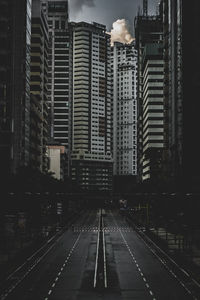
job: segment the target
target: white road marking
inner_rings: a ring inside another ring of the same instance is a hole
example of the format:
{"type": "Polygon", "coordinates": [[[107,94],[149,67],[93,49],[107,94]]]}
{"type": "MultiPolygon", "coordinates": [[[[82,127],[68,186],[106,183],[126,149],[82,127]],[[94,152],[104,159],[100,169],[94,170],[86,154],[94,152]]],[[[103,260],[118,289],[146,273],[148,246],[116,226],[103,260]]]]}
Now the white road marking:
{"type": "MultiPolygon", "coordinates": [[[[57,282],[59,278],[59,277],[61,274],[64,268],[62,267],[61,267],[59,272],[58,272],[57,276],[54,281],[54,282],[51,287],[54,288],[55,288],[57,282]]],[[[71,251],[73,252],[78,242],[80,238],[81,234],[82,233],[80,233],[77,238],[72,248],[73,250],[73,251],[71,249],[70,253],[71,251]]],[[[49,296],[52,292],[52,290],[51,290],[48,292],[49,296]]],[[[48,300],[48,297],[46,297],[45,300],[48,300]]],[[[69,254],[68,256],[70,256],[69,254]]],[[[66,263],[66,260],[65,261],[66,263]]]]}
{"type": "MultiPolygon", "coordinates": [[[[106,264],[106,250],[105,239],[105,235],[103,230],[103,250],[104,264],[104,287],[107,288],[107,279],[106,264]]],[[[103,216],[102,218],[102,224],[103,222],[103,216]]],[[[102,226],[104,226],[103,223],[102,226]]]]}
{"type": "MultiPolygon", "coordinates": [[[[94,279],[93,283],[93,287],[96,288],[97,281],[97,277],[98,263],[99,247],[100,231],[100,230],[98,230],[97,242],[96,255],[95,268],[94,279]]],[[[100,209],[99,211],[99,229],[100,229],[100,209]]]]}
{"type": "MultiPolygon", "coordinates": [[[[152,296],[153,296],[153,292],[150,289],[150,287],[148,283],[147,282],[146,278],[144,278],[144,274],[142,273],[138,263],[137,263],[136,259],[133,259],[134,256],[132,251],[129,246],[120,228],[119,231],[124,242],[124,243],[128,250],[131,255],[132,258],[141,276],[146,283],[147,284],[145,284],[151,295],[152,296]]],[[[111,213],[113,217],[115,223],[117,224],[115,219],[112,213],[111,213]]]]}
{"type": "MultiPolygon", "coordinates": [[[[186,286],[182,281],[183,280],[179,279],[177,275],[167,266],[166,262],[159,257],[155,252],[147,243],[140,235],[138,235],[140,238],[146,245],[150,250],[160,261],[166,268],[177,280],[184,288],[190,295],[193,295],[192,293],[186,286]]],[[[146,237],[160,252],[164,254],[164,256],[168,258],[168,260],[169,260],[180,270],[188,277],[190,277],[190,275],[182,268],[170,257],[159,247],[147,236],[146,237]]],[[[200,288],[200,284],[197,281],[192,278],[190,280],[196,285],[200,288]]],[[[144,234],[140,229],[139,231],[144,235],[144,234]]],[[[194,299],[196,299],[194,296],[194,299]]]]}
{"type": "MultiPolygon", "coordinates": [[[[173,276],[173,277],[177,279],[177,280],[181,285],[187,292],[188,294],[192,295],[192,293],[186,286],[177,276],[168,266],[165,261],[158,256],[155,252],[147,243],[140,235],[138,235],[143,242],[144,242],[147,247],[157,258],[165,267],[173,276]]],[[[147,239],[151,241],[157,249],[159,249],[171,262],[175,264],[177,268],[181,270],[183,268],[181,268],[175,263],[173,259],[172,259],[161,249],[152,241],[147,237],[147,239]]],[[[191,279],[194,283],[198,285],[199,288],[200,286],[194,279],[193,279],[191,279]]],[[[185,272],[186,274],[188,273],[186,272],[185,272]]]]}

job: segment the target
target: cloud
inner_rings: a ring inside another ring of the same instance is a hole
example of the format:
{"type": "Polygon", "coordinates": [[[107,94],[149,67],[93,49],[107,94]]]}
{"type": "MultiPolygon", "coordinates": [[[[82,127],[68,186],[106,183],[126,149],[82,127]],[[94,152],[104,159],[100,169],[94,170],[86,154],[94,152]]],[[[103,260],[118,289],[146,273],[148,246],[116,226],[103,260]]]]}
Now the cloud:
{"type": "Polygon", "coordinates": [[[70,0],[69,2],[70,6],[74,12],[75,11],[77,13],[81,12],[83,10],[83,6],[89,7],[93,7],[95,6],[94,1],[95,0],[70,0]]]}
{"type": "Polygon", "coordinates": [[[128,26],[128,24],[126,20],[124,19],[118,19],[118,20],[114,22],[112,26],[113,28],[110,33],[111,35],[111,46],[116,41],[123,43],[130,43],[134,40],[132,36],[129,31],[128,26]]]}

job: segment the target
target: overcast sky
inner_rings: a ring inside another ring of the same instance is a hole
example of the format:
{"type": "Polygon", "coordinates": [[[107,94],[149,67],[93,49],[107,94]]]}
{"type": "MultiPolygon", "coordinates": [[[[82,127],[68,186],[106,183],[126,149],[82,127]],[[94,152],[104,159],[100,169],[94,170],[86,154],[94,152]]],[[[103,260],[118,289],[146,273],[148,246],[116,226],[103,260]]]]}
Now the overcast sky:
{"type": "MultiPolygon", "coordinates": [[[[89,22],[89,23],[94,21],[98,23],[105,24],[107,28],[107,31],[111,31],[113,23],[119,19],[125,19],[129,27],[131,35],[135,34],[133,30],[134,24],[134,18],[136,14],[137,15],[139,4],[142,9],[143,0],[69,0],[69,15],[70,21],[77,21],[75,22],[84,21],[89,22]]],[[[149,14],[154,14],[159,0],[148,0],[149,4],[149,14]]]]}

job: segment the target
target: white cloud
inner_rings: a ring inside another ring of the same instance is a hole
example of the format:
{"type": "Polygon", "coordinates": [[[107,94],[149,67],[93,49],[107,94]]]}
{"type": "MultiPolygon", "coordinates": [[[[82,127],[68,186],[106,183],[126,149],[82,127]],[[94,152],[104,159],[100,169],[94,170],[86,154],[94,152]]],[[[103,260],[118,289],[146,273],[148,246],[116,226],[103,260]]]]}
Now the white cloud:
{"type": "Polygon", "coordinates": [[[134,40],[128,29],[128,25],[125,19],[118,19],[118,20],[114,22],[112,26],[113,28],[110,33],[111,35],[111,46],[116,41],[123,43],[127,43],[128,44],[132,42],[134,40]]]}

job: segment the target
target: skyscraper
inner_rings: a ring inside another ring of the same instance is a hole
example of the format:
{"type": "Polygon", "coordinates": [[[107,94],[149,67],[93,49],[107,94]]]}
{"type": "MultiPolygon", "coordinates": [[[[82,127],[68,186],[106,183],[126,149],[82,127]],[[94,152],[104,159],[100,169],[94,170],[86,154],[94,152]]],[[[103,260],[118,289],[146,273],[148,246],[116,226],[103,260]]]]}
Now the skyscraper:
{"type": "MultiPolygon", "coordinates": [[[[156,146],[163,146],[163,137],[160,136],[160,131],[164,130],[160,127],[164,127],[164,116],[160,116],[164,113],[163,102],[163,89],[162,85],[163,75],[163,63],[159,62],[162,56],[163,32],[162,19],[160,15],[154,16],[146,16],[138,15],[135,20],[136,44],[136,48],[138,51],[138,88],[137,92],[138,110],[138,115],[137,117],[138,125],[138,177],[139,181],[148,180],[156,180],[156,178],[161,178],[158,168],[154,173],[152,166],[157,164],[157,159],[160,165],[160,153],[159,155],[159,160],[156,154],[151,151],[146,151],[151,148],[160,148],[156,146]],[[162,140],[162,144],[155,141],[162,140]],[[150,170],[152,170],[152,174],[150,175],[150,170]],[[155,66],[154,63],[154,58],[155,60],[155,66]]],[[[163,169],[159,168],[160,172],[163,169]]]]}
{"type": "Polygon", "coordinates": [[[113,149],[114,171],[114,175],[137,175],[137,97],[137,51],[135,50],[134,43],[130,44],[124,44],[117,42],[115,42],[112,48],[112,80],[113,84],[112,88],[113,104],[113,149]]]}
{"type": "Polygon", "coordinates": [[[156,182],[161,178],[163,167],[164,134],[164,108],[163,93],[164,75],[163,70],[164,66],[163,55],[163,45],[161,44],[152,43],[152,44],[149,43],[145,45],[143,53],[143,70],[142,74],[143,80],[143,101],[142,108],[143,131],[142,138],[143,142],[142,175],[142,181],[149,180],[156,182]]]}
{"type": "Polygon", "coordinates": [[[112,189],[112,168],[111,145],[111,96],[110,77],[111,73],[110,66],[110,37],[106,32],[105,26],[97,23],[90,24],[83,22],[71,24],[73,32],[73,99],[72,118],[73,122],[72,133],[73,144],[72,145],[72,160],[71,164],[72,177],[83,189],[94,190],[106,190],[108,191],[112,189]]]}
{"type": "Polygon", "coordinates": [[[161,7],[163,11],[164,21],[164,49],[165,71],[165,92],[166,118],[168,125],[166,128],[166,138],[168,153],[168,175],[171,181],[182,186],[194,185],[199,186],[200,178],[199,172],[200,164],[200,145],[196,137],[195,133],[199,127],[199,114],[200,104],[198,96],[200,93],[200,86],[199,82],[200,74],[200,58],[199,53],[200,49],[199,38],[199,24],[200,2],[197,0],[191,2],[179,0],[162,0],[161,7]]]}
{"type": "Polygon", "coordinates": [[[49,95],[48,99],[49,105],[50,127],[50,142],[52,142],[63,145],[69,150],[70,138],[70,108],[69,110],[71,96],[70,91],[70,83],[69,60],[70,46],[68,24],[68,0],[42,0],[43,6],[47,16],[49,28],[49,80],[48,89],[49,95]]]}
{"type": "Polygon", "coordinates": [[[2,174],[11,173],[16,173],[19,167],[26,166],[29,164],[30,137],[30,58],[31,36],[31,0],[23,0],[15,1],[9,0],[3,1],[0,1],[0,61],[0,153],[2,174]]]}
{"type": "Polygon", "coordinates": [[[48,26],[47,19],[43,11],[40,0],[32,0],[32,15],[31,24],[32,28],[31,33],[31,80],[30,82],[31,102],[30,129],[30,165],[32,168],[36,168],[43,172],[47,172],[47,162],[46,149],[48,134],[48,104],[47,100],[48,66],[48,26]]]}

